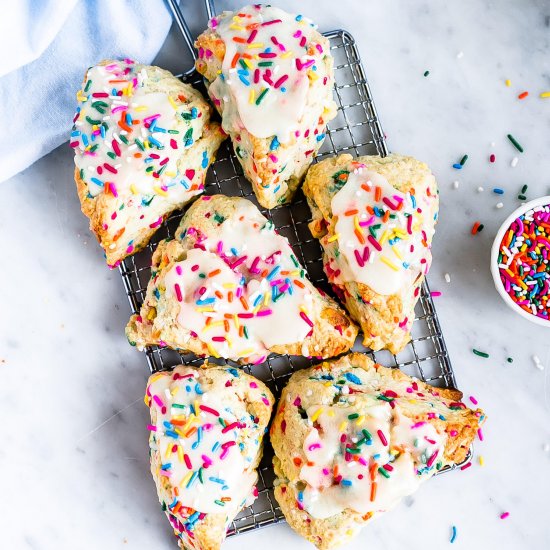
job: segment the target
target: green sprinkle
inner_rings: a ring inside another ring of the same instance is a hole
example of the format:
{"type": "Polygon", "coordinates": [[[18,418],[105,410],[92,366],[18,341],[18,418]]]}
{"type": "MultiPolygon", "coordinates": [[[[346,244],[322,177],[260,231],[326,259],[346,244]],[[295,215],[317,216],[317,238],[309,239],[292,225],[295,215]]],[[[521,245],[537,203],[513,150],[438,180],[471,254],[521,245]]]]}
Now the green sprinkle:
{"type": "Polygon", "coordinates": [[[248,70],[248,68],[244,60],[242,58],[240,59],[239,60],[239,64],[244,68],[242,69],[248,70]]]}
{"type": "Polygon", "coordinates": [[[467,154],[465,154],[460,161],[460,165],[463,166],[464,166],[464,165],[468,159],[469,158],[467,154]]]}
{"type": "Polygon", "coordinates": [[[269,61],[263,61],[265,62],[260,62],[259,61],[258,66],[264,67],[268,67],[273,65],[273,62],[269,61]]]}
{"type": "Polygon", "coordinates": [[[115,160],[117,158],[115,154],[116,153],[114,153],[110,151],[106,153],[111,159],[115,160]]]}
{"type": "Polygon", "coordinates": [[[526,193],[527,189],[528,189],[528,185],[523,185],[521,192],[522,194],[526,193]]]}
{"type": "Polygon", "coordinates": [[[249,339],[249,335],[248,328],[245,326],[244,325],[243,332],[246,339],[249,339]]]}
{"type": "Polygon", "coordinates": [[[381,466],[378,470],[378,472],[386,478],[389,479],[390,477],[389,473],[383,468],[381,466]]]}
{"type": "Polygon", "coordinates": [[[143,144],[140,140],[136,138],[134,141],[136,145],[137,145],[140,150],[145,151],[145,148],[143,144]]]}
{"type": "Polygon", "coordinates": [[[270,88],[265,88],[260,94],[255,101],[256,105],[259,105],[267,93],[269,89],[270,88]]]}
{"type": "Polygon", "coordinates": [[[123,135],[121,135],[119,136],[121,141],[127,145],[129,144],[128,139],[123,135]]]}
{"type": "Polygon", "coordinates": [[[478,233],[482,231],[484,227],[484,224],[480,224],[478,227],[477,231],[478,233]]]}
{"type": "Polygon", "coordinates": [[[519,194],[518,197],[519,200],[526,200],[526,196],[522,194],[519,194]]]}
{"type": "Polygon", "coordinates": [[[513,359],[512,357],[508,357],[507,360],[508,363],[513,363],[513,359]]]}
{"type": "Polygon", "coordinates": [[[382,400],[388,402],[394,401],[393,400],[393,398],[388,397],[384,395],[380,395],[376,398],[379,400],[382,400]]]}
{"type": "Polygon", "coordinates": [[[177,134],[181,133],[179,131],[174,129],[172,129],[168,130],[168,133],[171,134],[177,134]]]}
{"type": "Polygon", "coordinates": [[[154,170],[154,167],[152,166],[148,166],[150,167],[147,167],[145,171],[148,173],[154,170]]]}
{"type": "Polygon", "coordinates": [[[184,409],[185,407],[184,405],[176,403],[172,403],[174,404],[170,405],[174,408],[184,409]]]}
{"type": "Polygon", "coordinates": [[[361,453],[361,449],[355,448],[353,448],[347,447],[346,450],[347,453],[354,454],[359,454],[361,453]]]}
{"type": "Polygon", "coordinates": [[[423,74],[424,77],[427,77],[430,73],[429,69],[428,71],[427,69],[423,74]]]}
{"type": "Polygon", "coordinates": [[[293,254],[291,254],[291,259],[294,264],[296,268],[300,267],[300,265],[297,260],[293,254]]]}
{"type": "Polygon", "coordinates": [[[524,151],[523,147],[522,147],[516,139],[511,134],[507,134],[507,136],[510,141],[519,152],[523,153],[524,151]]]}
{"type": "Polygon", "coordinates": [[[158,171],[157,173],[159,176],[162,175],[162,174],[165,170],[167,166],[167,164],[164,164],[158,171]]]}
{"type": "Polygon", "coordinates": [[[348,415],[348,419],[351,420],[353,420],[359,417],[359,414],[358,413],[355,413],[348,415]]]}
{"type": "Polygon", "coordinates": [[[225,503],[219,500],[217,500],[213,501],[218,505],[223,506],[225,506],[225,503]]]}
{"type": "Polygon", "coordinates": [[[84,89],[84,92],[87,92],[89,89],[92,83],[92,80],[88,80],[84,89]]]}
{"type": "Polygon", "coordinates": [[[476,349],[474,349],[472,350],[475,355],[485,358],[489,358],[489,354],[485,352],[480,351],[476,349]]]}
{"type": "Polygon", "coordinates": [[[216,212],[214,216],[214,220],[219,224],[223,223],[225,219],[222,215],[216,212]]]}
{"type": "Polygon", "coordinates": [[[371,435],[368,431],[369,430],[363,429],[362,432],[364,436],[367,440],[372,440],[372,436],[371,435]]]}
{"type": "Polygon", "coordinates": [[[199,276],[199,278],[205,279],[206,278],[206,274],[202,273],[200,273],[199,276]]]}
{"type": "Polygon", "coordinates": [[[91,117],[87,116],[85,118],[88,123],[92,125],[97,125],[101,124],[101,122],[100,120],[92,119],[91,117]]]}

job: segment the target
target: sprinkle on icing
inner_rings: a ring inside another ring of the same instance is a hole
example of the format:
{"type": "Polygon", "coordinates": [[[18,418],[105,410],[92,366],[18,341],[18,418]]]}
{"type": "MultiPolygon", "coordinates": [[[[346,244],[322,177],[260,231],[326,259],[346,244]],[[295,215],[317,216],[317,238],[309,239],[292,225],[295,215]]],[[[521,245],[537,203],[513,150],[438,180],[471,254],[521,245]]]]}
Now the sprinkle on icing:
{"type": "Polygon", "coordinates": [[[340,170],[333,175],[334,185],[338,190],[332,199],[332,206],[334,230],[332,235],[327,235],[322,242],[328,258],[325,268],[330,281],[336,284],[352,281],[363,283],[382,295],[397,293],[405,285],[412,285],[421,274],[427,274],[431,261],[430,245],[433,234],[433,225],[426,222],[426,216],[438,216],[434,209],[436,197],[434,185],[426,185],[426,192],[419,197],[412,188],[406,194],[396,190],[382,175],[366,169],[365,165],[355,162],[351,164],[354,171],[340,170]]]}
{"type": "MultiPolygon", "coordinates": [[[[197,369],[190,367],[179,367],[170,373],[159,373],[150,378],[144,401],[151,409],[151,416],[154,423],[148,426],[150,433],[150,448],[158,460],[152,462],[157,467],[154,473],[163,507],[177,535],[189,546],[193,547],[195,525],[211,513],[224,513],[230,518],[237,513],[249,498],[258,495],[255,486],[257,475],[254,469],[265,428],[258,424],[258,419],[247,413],[244,407],[238,412],[239,399],[231,388],[234,379],[238,379],[241,375],[236,369],[225,369],[225,376],[213,384],[197,369]]],[[[259,398],[267,407],[271,407],[271,399],[257,389],[259,398]]]]}
{"type": "MultiPolygon", "coordinates": [[[[203,112],[195,106],[196,98],[183,95],[179,81],[169,82],[164,72],[160,76],[158,71],[126,59],[89,68],[83,87],[77,94],[78,106],[70,139],[80,177],[86,183],[89,200],[103,194],[118,199],[102,221],[103,229],[114,235],[110,248],[114,249],[119,238],[127,244],[127,253],[133,252],[135,232],[124,233],[134,217],[151,228],[159,227],[166,209],[157,208],[158,202],[176,206],[202,191],[203,185],[201,173],[189,167],[180,166],[178,162],[185,150],[193,146],[201,136],[203,124],[203,112]],[[123,210],[131,206],[139,212],[130,215],[123,210]]],[[[202,169],[206,168],[210,162],[207,151],[202,152],[202,169]]]]}
{"type": "MultiPolygon", "coordinates": [[[[318,35],[312,22],[303,16],[290,14],[276,7],[255,5],[244,7],[236,14],[225,14],[210,21],[210,27],[215,29],[224,42],[226,50],[221,73],[211,86],[210,91],[216,101],[227,101],[229,97],[235,102],[239,120],[234,119],[233,124],[241,124],[254,136],[262,138],[276,136],[280,142],[287,142],[303,116],[310,80],[316,80],[317,62],[325,52],[322,45],[316,40],[318,35]]],[[[208,52],[200,51],[199,56],[206,56],[208,52]]]]}
{"type": "MultiPolygon", "coordinates": [[[[465,404],[441,398],[435,389],[430,393],[425,393],[415,379],[382,380],[376,369],[368,371],[350,366],[344,373],[321,368],[313,369],[309,381],[335,388],[335,395],[330,403],[316,401],[316,389],[311,387],[306,400],[289,393],[285,407],[294,406],[310,428],[302,444],[306,461],[294,456],[294,464],[300,468],[300,483],[296,485],[296,505],[317,519],[327,518],[348,509],[368,516],[392,508],[405,496],[413,493],[423,481],[431,477],[445,464],[444,451],[447,440],[458,435],[457,431],[446,427],[443,423],[451,412],[465,408],[465,404]]],[[[284,434],[286,422],[279,427],[284,434]]],[[[480,423],[484,418],[479,410],[480,423]]]]}
{"type": "MultiPolygon", "coordinates": [[[[210,355],[238,360],[244,358],[253,363],[263,362],[273,346],[302,342],[312,333],[318,305],[315,300],[305,273],[293,253],[287,240],[276,232],[272,222],[266,220],[252,203],[242,203],[236,213],[227,219],[216,213],[213,217],[219,224],[214,235],[205,235],[193,227],[188,228],[182,242],[188,251],[185,259],[174,264],[167,273],[163,284],[167,297],[176,299],[179,305],[178,324],[193,336],[204,342],[210,355]]],[[[308,355],[307,346],[303,344],[304,355],[308,355]]]]}

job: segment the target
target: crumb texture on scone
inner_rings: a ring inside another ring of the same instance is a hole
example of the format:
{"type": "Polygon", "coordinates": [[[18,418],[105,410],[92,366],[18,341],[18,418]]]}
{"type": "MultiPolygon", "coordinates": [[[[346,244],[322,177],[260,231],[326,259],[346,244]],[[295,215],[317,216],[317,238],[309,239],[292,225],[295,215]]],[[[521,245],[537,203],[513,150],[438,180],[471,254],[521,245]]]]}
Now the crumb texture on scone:
{"type": "Polygon", "coordinates": [[[349,541],[372,516],[391,509],[442,468],[464,460],[480,425],[486,419],[482,410],[470,410],[461,402],[462,394],[458,390],[437,388],[410,377],[397,369],[390,369],[375,363],[364,354],[353,353],[348,355],[293,374],[283,390],[271,428],[270,438],[275,452],[274,465],[276,474],[275,495],[290,526],[298,533],[321,549],[330,548],[349,541]]]}
{"type": "Polygon", "coordinates": [[[245,363],[262,363],[269,353],[287,353],[293,355],[333,357],[350,349],[357,335],[357,329],[338,305],[311,284],[287,241],[249,200],[241,198],[217,195],[203,197],[195,202],[185,214],[173,240],[160,243],[153,256],[152,275],[140,313],[132,317],[127,327],[128,340],[141,349],[148,345],[160,345],[205,356],[221,357],[245,363]]]}
{"type": "Polygon", "coordinates": [[[438,191],[435,179],[427,165],[411,157],[394,154],[385,157],[369,156],[354,158],[350,155],[344,154],[320,162],[309,169],[304,185],[304,191],[312,212],[311,230],[314,237],[318,238],[323,248],[324,270],[335,292],[345,305],[352,318],[360,324],[364,337],[364,344],[374,350],[387,349],[394,353],[400,352],[410,340],[415,308],[425,276],[431,264],[431,245],[438,213],[438,191]]]}
{"type": "Polygon", "coordinates": [[[319,33],[311,21],[299,15],[290,14],[276,7],[264,5],[249,5],[235,12],[224,12],[210,21],[208,29],[198,37],[196,44],[199,54],[195,67],[205,78],[210,97],[221,115],[223,128],[231,137],[236,154],[260,204],[267,209],[289,202],[325,138],[327,123],[337,114],[332,95],[334,81],[332,57],[328,40],[319,33]]]}
{"type": "Polygon", "coordinates": [[[145,402],[150,409],[151,417],[149,444],[151,470],[157,489],[160,502],[179,540],[180,546],[189,550],[218,550],[225,537],[227,528],[243,507],[252,503],[256,497],[257,468],[262,454],[262,441],[270,419],[274,399],[268,388],[260,381],[240,370],[204,364],[202,368],[179,366],[172,371],[153,374],[150,378],[146,389],[145,402]]]}
{"type": "Polygon", "coordinates": [[[218,123],[211,121],[212,109],[200,93],[191,86],[182,82],[166,70],[126,60],[107,60],[88,69],[81,88],[77,94],[78,106],[69,140],[75,155],[75,179],[83,213],[90,219],[90,228],[96,235],[110,266],[116,266],[122,259],[144,247],[166,217],[203,190],[206,172],[225,136],[218,123]]]}

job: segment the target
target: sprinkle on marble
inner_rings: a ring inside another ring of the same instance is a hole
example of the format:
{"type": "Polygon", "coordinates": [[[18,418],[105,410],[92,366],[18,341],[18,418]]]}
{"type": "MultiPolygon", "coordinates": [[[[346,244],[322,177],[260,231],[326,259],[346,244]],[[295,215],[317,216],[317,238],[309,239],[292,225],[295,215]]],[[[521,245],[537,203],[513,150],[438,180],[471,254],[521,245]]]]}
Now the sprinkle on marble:
{"type": "Polygon", "coordinates": [[[451,528],[451,533],[450,542],[451,544],[454,543],[457,537],[457,530],[456,526],[453,525],[451,528]]]}
{"type": "Polygon", "coordinates": [[[507,137],[509,140],[517,150],[521,153],[525,152],[524,151],[523,147],[520,144],[512,134],[507,134],[507,137]]]}
{"type": "Polygon", "coordinates": [[[425,77],[429,76],[430,72],[431,71],[427,70],[423,73],[424,78],[425,77]]]}
{"type": "Polygon", "coordinates": [[[484,226],[483,224],[482,224],[478,221],[476,221],[472,227],[471,232],[472,235],[475,235],[479,233],[483,230],[484,226]]]}
{"type": "Polygon", "coordinates": [[[518,95],[518,99],[521,100],[522,100],[528,97],[529,93],[528,91],[524,91],[518,95]]]}
{"type": "Polygon", "coordinates": [[[511,167],[514,168],[516,167],[519,161],[519,159],[516,155],[512,160],[510,164],[511,167]]]}
{"type": "Polygon", "coordinates": [[[449,273],[445,273],[444,278],[447,283],[450,283],[451,281],[451,277],[449,273]]]}
{"type": "Polygon", "coordinates": [[[458,189],[459,187],[459,182],[460,181],[456,180],[452,183],[454,189],[458,189]]]}
{"type": "Polygon", "coordinates": [[[476,355],[483,358],[489,358],[489,354],[485,352],[478,350],[474,348],[473,350],[472,348],[472,352],[476,355]]]}
{"type": "Polygon", "coordinates": [[[508,512],[504,512],[499,516],[501,520],[503,520],[509,517],[510,513],[508,512]]]}

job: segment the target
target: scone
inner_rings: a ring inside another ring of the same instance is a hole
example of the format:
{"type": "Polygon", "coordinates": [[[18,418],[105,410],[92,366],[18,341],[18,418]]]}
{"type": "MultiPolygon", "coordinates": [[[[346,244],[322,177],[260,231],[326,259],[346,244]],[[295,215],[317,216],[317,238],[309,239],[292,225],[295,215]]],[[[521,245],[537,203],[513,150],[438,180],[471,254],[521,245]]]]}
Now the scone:
{"type": "Polygon", "coordinates": [[[159,499],[179,541],[180,548],[196,550],[218,550],[225,537],[227,528],[244,506],[252,503],[257,495],[256,483],[258,478],[256,470],[262,455],[262,440],[270,419],[274,399],[270,391],[262,382],[240,371],[204,364],[205,368],[179,366],[171,372],[163,372],[152,375],[147,386],[145,402],[150,408],[151,418],[149,443],[151,471],[157,487],[159,499]]]}
{"type": "Polygon", "coordinates": [[[108,60],[88,69],[81,89],[77,94],[78,106],[69,142],[75,153],[75,179],[83,213],[90,219],[90,225],[105,253],[107,263],[113,267],[126,257],[146,245],[152,235],[171,212],[180,208],[203,190],[206,172],[225,136],[219,125],[211,120],[211,108],[199,92],[189,85],[183,83],[167,71],[157,67],[144,65],[126,59],[122,61],[108,60]]]}
{"type": "Polygon", "coordinates": [[[274,463],[276,475],[275,496],[290,526],[298,533],[321,549],[326,549],[349,541],[373,515],[393,508],[404,496],[412,494],[420,484],[446,465],[463,461],[484,415],[481,410],[472,411],[461,402],[462,394],[457,390],[435,388],[408,376],[397,369],[389,369],[374,363],[364,354],[351,354],[339,359],[294,373],[283,391],[271,429],[271,441],[275,452],[274,463]]]}
{"type": "Polygon", "coordinates": [[[289,202],[325,138],[326,124],[336,115],[336,106],[332,98],[333,82],[333,61],[328,40],[320,34],[308,19],[288,13],[278,8],[265,5],[246,6],[235,12],[224,12],[210,21],[208,29],[199,36],[195,44],[198,50],[197,70],[204,76],[210,97],[222,116],[222,127],[230,136],[245,175],[251,182],[259,203],[267,209],[289,202]]]}
{"type": "Polygon", "coordinates": [[[309,225],[314,237],[318,238],[324,250],[324,268],[330,283],[354,320],[359,323],[364,335],[364,344],[374,350],[385,348],[396,354],[403,349],[410,339],[415,307],[422,283],[431,263],[431,244],[438,213],[438,192],[435,179],[427,165],[411,157],[392,154],[385,157],[367,156],[355,158],[345,154],[319,162],[309,170],[304,185],[304,191],[312,212],[312,221],[309,225]]]}
{"type": "Polygon", "coordinates": [[[358,330],[338,305],[311,284],[287,241],[250,201],[240,197],[204,196],[193,204],[185,214],[173,240],[160,243],[153,256],[152,275],[140,314],[132,317],[127,327],[128,340],[140,349],[148,345],[159,345],[199,355],[221,357],[245,363],[262,363],[269,353],[330,357],[351,349],[358,330]]]}

